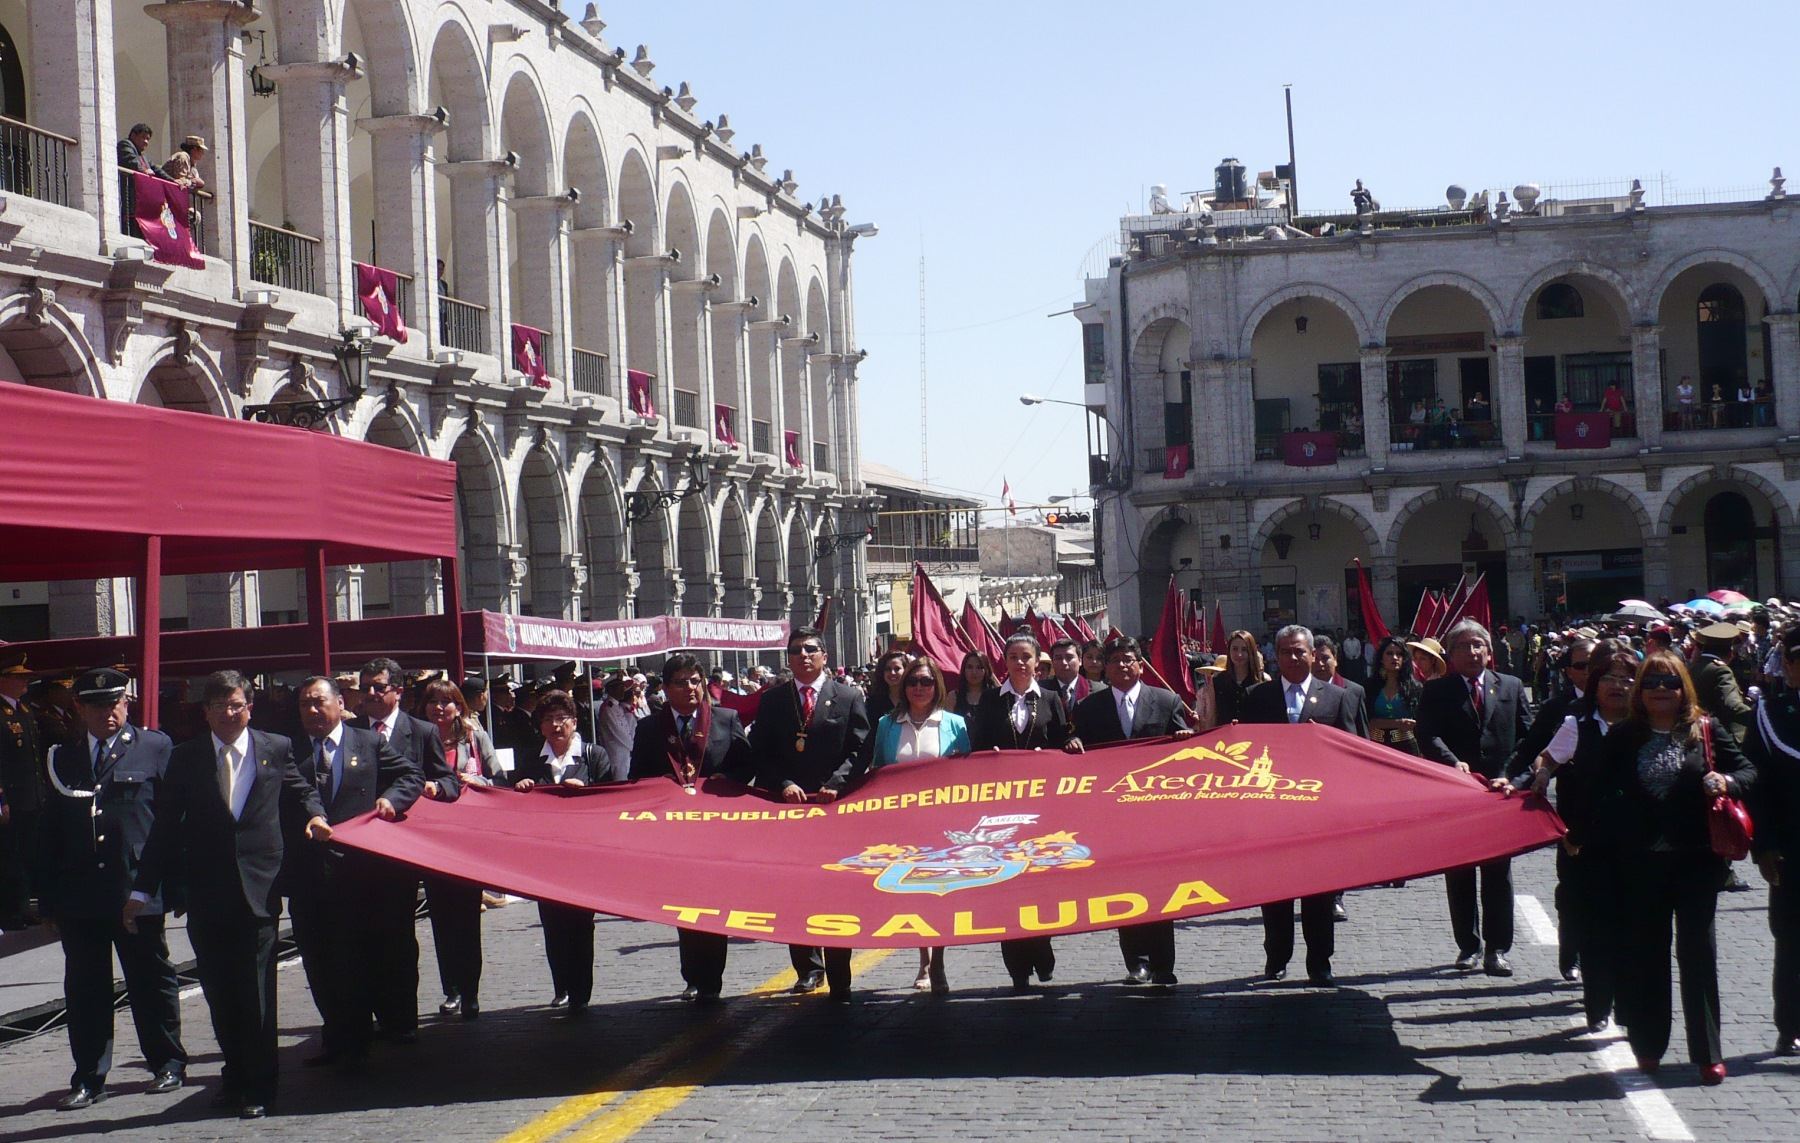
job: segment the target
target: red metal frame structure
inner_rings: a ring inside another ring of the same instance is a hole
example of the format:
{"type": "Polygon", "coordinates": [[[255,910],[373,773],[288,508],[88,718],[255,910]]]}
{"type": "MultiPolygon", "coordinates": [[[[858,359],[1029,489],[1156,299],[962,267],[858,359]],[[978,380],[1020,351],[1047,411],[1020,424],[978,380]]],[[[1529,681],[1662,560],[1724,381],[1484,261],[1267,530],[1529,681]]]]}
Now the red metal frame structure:
{"type": "MultiPolygon", "coordinates": [[[[0,424],[9,428],[0,471],[0,581],[133,577],[138,587],[137,632],[133,640],[146,721],[154,727],[161,670],[160,576],[301,566],[305,571],[308,618],[304,651],[321,668],[332,659],[326,569],[339,564],[440,559],[447,601],[443,615],[413,620],[438,625],[445,656],[460,674],[464,654],[456,571],[455,464],[318,433],[0,383],[0,424]],[[345,487],[357,489],[358,512],[343,513],[335,493],[345,487]]],[[[248,659],[258,659],[263,629],[250,628],[243,634],[248,659]]]]}

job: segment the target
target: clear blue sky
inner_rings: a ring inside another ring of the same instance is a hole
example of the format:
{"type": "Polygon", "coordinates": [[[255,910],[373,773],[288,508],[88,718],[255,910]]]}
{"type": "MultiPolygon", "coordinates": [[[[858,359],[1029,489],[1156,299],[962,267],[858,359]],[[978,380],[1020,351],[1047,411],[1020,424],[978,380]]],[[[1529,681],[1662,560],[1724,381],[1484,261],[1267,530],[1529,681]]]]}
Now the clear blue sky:
{"type": "MultiPolygon", "coordinates": [[[[927,260],[931,481],[997,499],[1004,474],[1022,503],[1085,485],[1085,441],[1078,409],[1017,404],[1021,391],[1075,399],[1080,392],[1078,327],[1071,317],[1045,317],[1076,302],[1083,259],[1161,181],[1175,191],[1208,186],[1219,158],[1235,155],[1254,173],[1287,158],[1281,85],[1294,84],[1301,208],[1348,209],[1351,182],[1361,176],[1387,207],[1439,205],[1448,183],[1474,188],[1665,178],[1680,192],[1742,187],[1764,193],[1772,165],[1784,165],[1800,194],[1800,133],[1794,110],[1800,2],[1749,0],[1715,9],[1656,0],[1627,4],[1496,5],[1406,2],[1262,7],[973,0],[832,4],[771,0],[749,5],[702,0],[608,0],[599,6],[610,45],[649,45],[663,83],[691,82],[703,119],[727,112],[743,148],[760,141],[773,169],[794,168],[803,200],[841,193],[852,221],[879,222],[881,236],[857,243],[857,338],[871,355],[861,368],[863,455],[916,475],[920,467],[918,276],[921,247],[927,260]]],[[[585,4],[562,0],[578,18],[585,4]]]]}

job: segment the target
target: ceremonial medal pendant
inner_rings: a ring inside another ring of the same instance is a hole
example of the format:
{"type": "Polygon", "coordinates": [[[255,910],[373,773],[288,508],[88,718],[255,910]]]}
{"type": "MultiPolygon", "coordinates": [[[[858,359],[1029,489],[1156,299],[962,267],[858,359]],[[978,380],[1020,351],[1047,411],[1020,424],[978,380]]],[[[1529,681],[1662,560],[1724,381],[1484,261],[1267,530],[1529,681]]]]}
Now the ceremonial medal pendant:
{"type": "Polygon", "coordinates": [[[801,733],[796,738],[794,748],[796,752],[804,752],[806,748],[806,733],[801,733]]]}

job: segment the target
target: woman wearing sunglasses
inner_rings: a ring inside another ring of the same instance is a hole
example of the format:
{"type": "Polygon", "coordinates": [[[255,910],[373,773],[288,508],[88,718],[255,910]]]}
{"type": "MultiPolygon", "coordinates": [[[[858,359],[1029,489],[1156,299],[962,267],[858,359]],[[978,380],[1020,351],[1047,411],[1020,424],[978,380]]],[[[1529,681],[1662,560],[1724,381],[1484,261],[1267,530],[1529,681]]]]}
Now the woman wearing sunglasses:
{"type": "Polygon", "coordinates": [[[1700,708],[1684,661],[1671,650],[1651,652],[1639,668],[1626,722],[1607,735],[1591,799],[1597,814],[1614,824],[1627,940],[1619,991],[1620,1010],[1628,1024],[1628,1039],[1642,1071],[1655,1073],[1668,1046],[1671,1023],[1670,945],[1673,936],[1689,1055],[1705,1085],[1721,1084],[1726,1074],[1720,1039],[1720,1008],[1714,924],[1717,898],[1730,866],[1711,849],[1707,813],[1712,799],[1718,795],[1743,796],[1754,780],[1754,770],[1730,732],[1714,723],[1700,708]]]}
{"type": "MultiPolygon", "coordinates": [[[[872,769],[939,757],[965,756],[972,752],[965,719],[944,708],[946,696],[944,678],[932,660],[922,657],[907,664],[900,679],[901,703],[882,717],[876,727],[872,769]]],[[[943,947],[920,949],[920,963],[913,987],[940,995],[948,994],[943,947]]]]}
{"type": "Polygon", "coordinates": [[[1773,1000],[1777,1039],[1775,1051],[1778,1056],[1800,1055],[1800,871],[1788,872],[1787,856],[1800,856],[1800,625],[1784,632],[1778,645],[1780,674],[1787,687],[1759,702],[1746,745],[1759,773],[1754,794],[1754,856],[1770,887],[1770,925],[1774,938],[1773,1000]]]}
{"type": "Polygon", "coordinates": [[[1559,946],[1570,967],[1579,967],[1588,1031],[1598,1033],[1610,1027],[1624,950],[1619,939],[1626,920],[1619,906],[1621,894],[1616,803],[1598,804],[1593,796],[1610,733],[1629,722],[1638,665],[1637,652],[1626,641],[1608,639],[1584,650],[1585,674],[1577,680],[1582,692],[1533,766],[1533,789],[1544,795],[1554,780],[1558,808],[1569,830],[1557,854],[1559,946]]]}

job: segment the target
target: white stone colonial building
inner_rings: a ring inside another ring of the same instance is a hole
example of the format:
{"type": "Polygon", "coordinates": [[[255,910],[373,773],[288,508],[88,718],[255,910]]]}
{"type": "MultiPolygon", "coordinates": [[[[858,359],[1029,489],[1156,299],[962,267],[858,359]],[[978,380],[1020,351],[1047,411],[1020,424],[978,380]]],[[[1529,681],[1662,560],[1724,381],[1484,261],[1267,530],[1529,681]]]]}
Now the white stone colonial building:
{"type": "Polygon", "coordinates": [[[1451,585],[1466,571],[1487,574],[1496,618],[1606,608],[1624,597],[1680,600],[1725,586],[1759,597],[1800,592],[1800,214],[1776,175],[1767,198],[1705,205],[1645,206],[1641,191],[1582,201],[1479,199],[1444,209],[1288,220],[1254,204],[1125,218],[1122,252],[1088,287],[1083,322],[1091,425],[1106,574],[1118,625],[1152,630],[1170,573],[1208,603],[1221,598],[1227,624],[1259,631],[1292,617],[1327,628],[1360,628],[1351,560],[1363,561],[1389,626],[1405,626],[1422,590],[1451,585]]]}
{"type": "MultiPolygon", "coordinates": [[[[457,462],[466,606],[583,620],[674,613],[811,620],[824,593],[835,592],[839,653],[872,643],[861,543],[818,545],[818,538],[867,528],[859,461],[851,249],[873,227],[848,225],[838,196],[799,196],[797,183],[680,81],[658,73],[646,48],[614,48],[593,12],[578,22],[542,0],[54,0],[0,0],[0,377],[33,385],[234,417],[259,404],[354,397],[323,430],[457,462]],[[186,134],[206,139],[195,218],[204,269],[149,262],[131,228],[115,146],[140,121],[154,130],[149,158],[160,163],[186,134]],[[408,340],[364,339],[353,262],[396,271],[408,340]],[[510,354],[515,325],[541,331],[548,387],[529,385],[510,354]],[[626,399],[626,370],[648,374],[657,417],[635,416],[626,399]],[[345,388],[361,357],[369,376],[361,395],[345,388]]],[[[7,585],[0,595],[0,638],[129,630],[128,584],[7,585]]],[[[297,620],[295,573],[269,572],[174,581],[164,591],[176,627],[297,620]]],[[[334,569],[339,617],[416,613],[435,607],[433,574],[424,564],[334,569]]],[[[314,490],[357,512],[357,488],[314,490]]]]}

